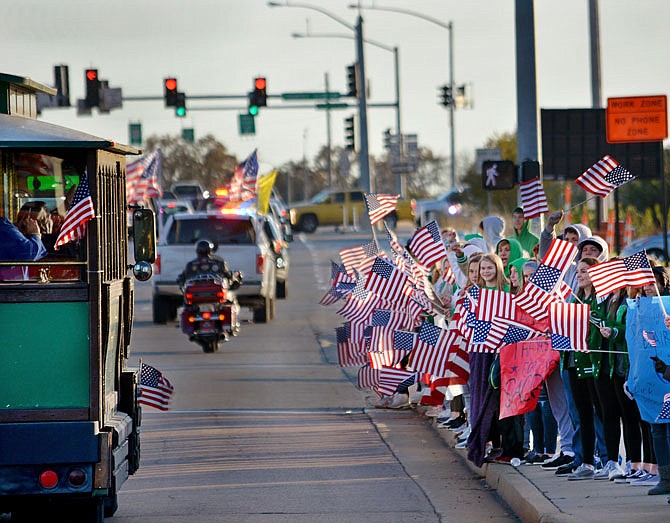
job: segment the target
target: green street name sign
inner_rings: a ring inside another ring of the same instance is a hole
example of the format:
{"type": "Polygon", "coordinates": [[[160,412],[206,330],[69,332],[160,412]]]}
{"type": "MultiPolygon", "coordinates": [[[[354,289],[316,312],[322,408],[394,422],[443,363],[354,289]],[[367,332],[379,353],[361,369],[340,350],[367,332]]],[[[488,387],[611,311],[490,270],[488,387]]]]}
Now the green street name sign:
{"type": "Polygon", "coordinates": [[[297,100],[325,99],[339,99],[342,95],[338,92],[290,92],[288,93],[282,93],[281,96],[282,100],[288,100],[286,101],[297,100]]]}

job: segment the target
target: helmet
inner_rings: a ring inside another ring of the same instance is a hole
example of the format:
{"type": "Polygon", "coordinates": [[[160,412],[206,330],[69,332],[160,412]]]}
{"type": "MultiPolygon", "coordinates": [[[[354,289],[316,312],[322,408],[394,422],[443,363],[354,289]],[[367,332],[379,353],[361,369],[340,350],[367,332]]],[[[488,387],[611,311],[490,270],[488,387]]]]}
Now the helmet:
{"type": "Polygon", "coordinates": [[[199,240],[196,245],[196,252],[198,256],[207,256],[211,253],[214,248],[214,245],[210,241],[206,240],[199,240]]]}

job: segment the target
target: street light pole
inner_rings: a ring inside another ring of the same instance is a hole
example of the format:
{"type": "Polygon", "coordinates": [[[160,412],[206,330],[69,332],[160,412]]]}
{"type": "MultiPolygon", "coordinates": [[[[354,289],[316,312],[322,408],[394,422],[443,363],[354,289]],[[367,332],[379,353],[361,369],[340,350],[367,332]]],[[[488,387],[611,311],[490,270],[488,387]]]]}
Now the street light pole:
{"type": "MultiPolygon", "coordinates": [[[[326,111],[327,139],[327,148],[326,161],[328,185],[328,189],[332,189],[332,169],[331,150],[332,146],[331,142],[332,138],[331,133],[331,111],[329,106],[330,102],[329,98],[327,96],[326,101],[327,106],[326,111]]],[[[324,73],[325,91],[326,93],[330,93],[329,76],[327,72],[324,73]]]]}
{"type": "Polygon", "coordinates": [[[356,41],[356,49],[357,61],[359,69],[359,76],[360,86],[358,99],[359,105],[359,133],[360,139],[359,162],[360,175],[359,182],[359,187],[366,192],[371,192],[374,184],[371,183],[368,144],[367,108],[365,66],[364,60],[363,37],[363,20],[359,13],[357,22],[355,26],[352,25],[330,12],[318,6],[307,4],[292,2],[279,3],[274,1],[270,1],[266,3],[270,7],[296,7],[314,10],[323,14],[336,21],[355,33],[356,41]]]}
{"type": "MultiPolygon", "coordinates": [[[[449,83],[453,97],[454,87],[454,80],[453,35],[453,22],[445,23],[437,19],[419,12],[414,11],[401,8],[384,7],[373,5],[368,6],[354,4],[347,6],[351,9],[364,9],[393,12],[413,16],[425,20],[445,29],[449,31],[449,83]]],[[[449,110],[450,144],[451,166],[451,186],[455,189],[456,183],[455,131],[454,112],[453,99],[450,105],[449,110]]]]}

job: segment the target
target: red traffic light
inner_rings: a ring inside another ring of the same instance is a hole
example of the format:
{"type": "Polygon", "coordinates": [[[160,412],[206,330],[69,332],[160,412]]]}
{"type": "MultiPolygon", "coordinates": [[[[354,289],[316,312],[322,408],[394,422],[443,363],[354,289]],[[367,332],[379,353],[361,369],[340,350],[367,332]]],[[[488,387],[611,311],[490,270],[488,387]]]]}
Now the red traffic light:
{"type": "Polygon", "coordinates": [[[97,70],[93,69],[87,69],[85,74],[87,79],[90,81],[93,81],[97,79],[98,75],[98,74],[97,70]]]}
{"type": "Polygon", "coordinates": [[[165,88],[168,90],[173,91],[177,89],[177,80],[173,78],[169,78],[165,80],[165,88]]]}
{"type": "Polygon", "coordinates": [[[261,90],[267,89],[266,88],[266,79],[261,77],[255,79],[255,83],[254,84],[256,89],[261,90]]]}

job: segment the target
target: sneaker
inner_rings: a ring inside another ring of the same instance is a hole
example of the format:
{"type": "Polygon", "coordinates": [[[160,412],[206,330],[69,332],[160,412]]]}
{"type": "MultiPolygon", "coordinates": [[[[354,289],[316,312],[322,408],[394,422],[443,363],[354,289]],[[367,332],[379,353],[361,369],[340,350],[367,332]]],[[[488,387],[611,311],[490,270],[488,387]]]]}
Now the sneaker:
{"type": "Polygon", "coordinates": [[[466,439],[462,441],[457,443],[455,446],[456,449],[463,449],[467,448],[467,437],[466,439]]]}
{"type": "Polygon", "coordinates": [[[374,407],[379,409],[383,409],[388,408],[388,406],[392,398],[390,397],[381,397],[374,405],[374,407]]]}
{"type": "Polygon", "coordinates": [[[543,464],[549,457],[548,455],[540,453],[534,451],[530,451],[524,456],[523,460],[526,464],[535,465],[543,464]]]}
{"type": "Polygon", "coordinates": [[[624,483],[629,484],[634,480],[639,478],[647,474],[646,470],[641,469],[639,470],[633,470],[628,474],[627,474],[625,478],[616,479],[614,483],[624,483]]]}
{"type": "Polygon", "coordinates": [[[465,441],[467,440],[469,436],[471,431],[470,427],[466,427],[466,428],[457,438],[457,442],[465,441]]]}
{"type": "Polygon", "coordinates": [[[562,451],[560,454],[554,457],[547,460],[541,465],[542,469],[547,470],[557,470],[559,467],[570,464],[574,461],[574,457],[564,454],[562,451]]]}
{"type": "Polygon", "coordinates": [[[574,463],[574,461],[570,461],[572,462],[566,464],[559,467],[555,470],[555,475],[562,477],[569,476],[577,467],[574,463]]]}
{"type": "Polygon", "coordinates": [[[451,430],[455,432],[461,432],[466,429],[467,423],[464,417],[460,419],[459,419],[453,423],[449,424],[448,427],[451,430]]]}
{"type": "Polygon", "coordinates": [[[442,410],[442,408],[440,407],[431,407],[425,410],[424,414],[427,418],[428,417],[436,418],[442,410]]]}
{"type": "Polygon", "coordinates": [[[407,394],[394,394],[394,395],[386,408],[393,409],[406,409],[410,408],[409,395],[407,394]]]}
{"type": "Polygon", "coordinates": [[[593,480],[608,480],[610,473],[616,472],[620,468],[617,462],[613,460],[610,460],[600,469],[595,472],[593,480]]]}
{"type": "Polygon", "coordinates": [[[588,480],[593,479],[595,473],[594,469],[585,464],[581,464],[580,466],[569,475],[566,478],[570,481],[588,480]]]}
{"type": "Polygon", "coordinates": [[[630,483],[631,486],[646,486],[653,487],[657,485],[660,479],[658,475],[648,473],[644,475],[639,478],[632,480],[630,483]]]}
{"type": "Polygon", "coordinates": [[[502,448],[498,448],[492,447],[486,454],[484,460],[486,462],[491,462],[502,456],[503,450],[502,452],[502,448]]]}
{"type": "Polygon", "coordinates": [[[465,423],[465,418],[461,413],[460,415],[454,418],[452,418],[446,422],[447,428],[457,428],[461,426],[465,423]]]}
{"type": "Polygon", "coordinates": [[[494,463],[509,464],[511,463],[512,457],[508,456],[499,456],[499,457],[492,460],[494,463]]]}
{"type": "Polygon", "coordinates": [[[625,478],[631,470],[631,462],[627,461],[623,467],[617,463],[617,465],[614,470],[610,472],[608,480],[612,481],[616,481],[614,480],[625,478]]]}
{"type": "Polygon", "coordinates": [[[436,421],[439,423],[445,422],[451,419],[456,416],[452,413],[450,409],[448,409],[442,408],[442,409],[438,414],[436,417],[436,421]]]}

